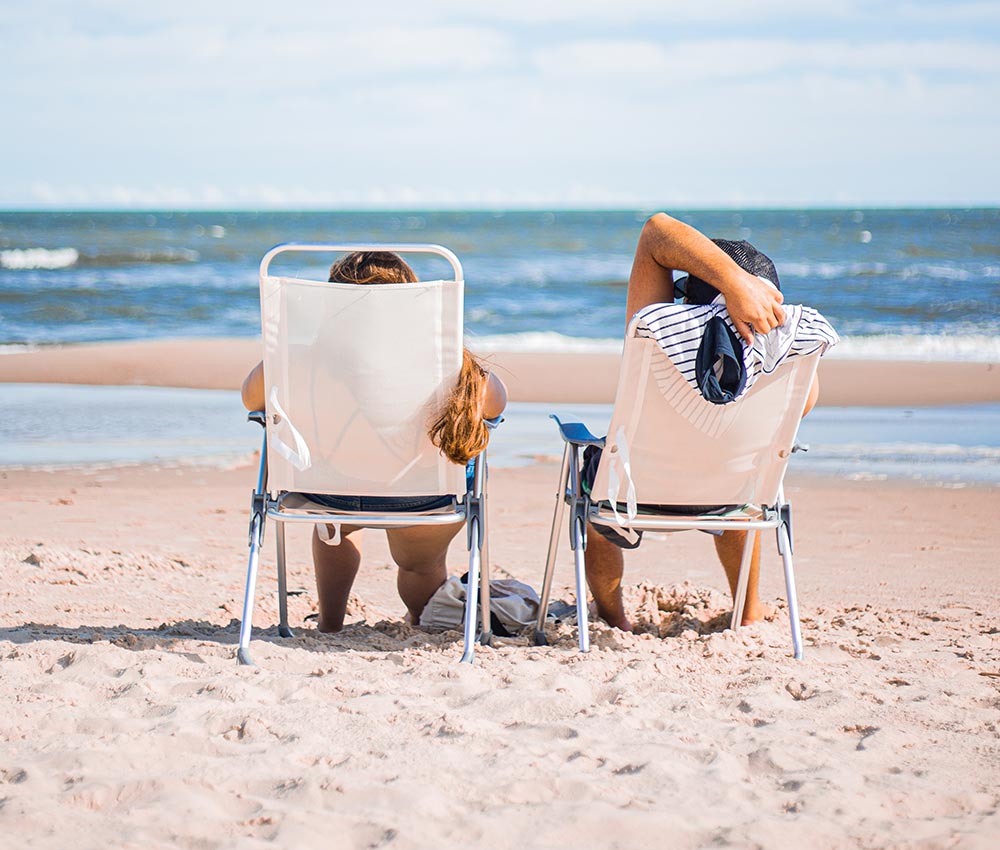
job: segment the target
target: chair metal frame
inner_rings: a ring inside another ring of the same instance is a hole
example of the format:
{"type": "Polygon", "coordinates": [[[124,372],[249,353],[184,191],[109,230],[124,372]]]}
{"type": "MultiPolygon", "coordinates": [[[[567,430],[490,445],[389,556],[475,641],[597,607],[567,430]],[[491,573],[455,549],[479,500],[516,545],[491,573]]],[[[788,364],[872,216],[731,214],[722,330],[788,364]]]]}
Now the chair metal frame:
{"type": "MultiPolygon", "coordinates": [[[[258,570],[266,520],[271,519],[275,524],[279,617],[279,634],[284,638],[295,637],[288,623],[285,535],[284,523],[332,523],[364,528],[386,529],[426,525],[448,525],[464,521],[469,559],[469,572],[464,624],[462,663],[473,663],[476,640],[485,646],[491,645],[493,636],[489,628],[489,614],[479,615],[490,610],[490,577],[487,511],[487,453],[486,449],[473,459],[474,472],[461,499],[456,498],[452,507],[426,512],[358,512],[333,510],[313,502],[294,509],[281,504],[293,494],[288,492],[270,493],[268,487],[266,415],[264,411],[255,411],[248,414],[248,420],[265,427],[262,441],[260,466],[251,501],[248,544],[250,549],[237,656],[240,665],[253,665],[249,651],[258,570]]],[[[455,254],[443,246],[423,243],[397,244],[338,243],[334,244],[282,243],[265,253],[260,266],[261,279],[266,276],[271,261],[280,253],[295,251],[349,252],[367,250],[436,254],[451,263],[456,283],[463,280],[462,266],[455,254]]],[[[502,419],[487,420],[488,427],[495,428],[502,419]]]]}
{"type": "MultiPolygon", "coordinates": [[[[643,504],[639,504],[637,515],[621,524],[607,503],[592,500],[582,487],[582,450],[589,445],[604,448],[607,438],[596,437],[580,422],[562,422],[552,414],[565,444],[557,489],[534,641],[536,645],[547,645],[544,627],[565,508],[569,506],[569,542],[574,556],[579,652],[589,652],[587,593],[584,555],[587,543],[587,522],[606,527],[666,532],[688,530],[699,530],[715,533],[732,530],[755,532],[765,529],[775,529],[778,551],[782,559],[794,656],[798,660],[804,657],[793,563],[792,507],[785,499],[781,482],[789,456],[796,451],[806,451],[809,447],[798,444],[793,437],[791,444],[778,452],[783,464],[775,499],[766,504],[749,504],[726,514],[675,515],[643,512],[643,504]]],[[[755,533],[747,533],[742,555],[732,617],[730,625],[733,630],[740,628],[745,604],[755,533]]],[[[806,356],[812,360],[806,366],[810,382],[817,368],[819,353],[806,356]]],[[[626,341],[626,348],[635,336],[635,324],[633,320],[626,341]]],[[[802,417],[800,409],[787,414],[802,417]]],[[[770,376],[762,376],[758,381],[767,381],[770,376]]],[[[600,463],[607,463],[606,452],[600,463]]]]}

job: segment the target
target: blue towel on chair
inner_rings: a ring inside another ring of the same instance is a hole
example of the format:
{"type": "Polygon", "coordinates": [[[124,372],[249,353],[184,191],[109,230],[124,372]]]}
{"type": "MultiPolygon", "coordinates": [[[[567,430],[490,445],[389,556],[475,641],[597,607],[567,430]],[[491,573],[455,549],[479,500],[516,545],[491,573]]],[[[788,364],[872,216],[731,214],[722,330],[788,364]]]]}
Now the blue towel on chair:
{"type": "Polygon", "coordinates": [[[706,323],[696,358],[696,378],[699,389],[706,400],[715,404],[725,404],[734,401],[742,392],[746,384],[746,371],[741,340],[725,321],[719,316],[715,316],[706,323]]]}

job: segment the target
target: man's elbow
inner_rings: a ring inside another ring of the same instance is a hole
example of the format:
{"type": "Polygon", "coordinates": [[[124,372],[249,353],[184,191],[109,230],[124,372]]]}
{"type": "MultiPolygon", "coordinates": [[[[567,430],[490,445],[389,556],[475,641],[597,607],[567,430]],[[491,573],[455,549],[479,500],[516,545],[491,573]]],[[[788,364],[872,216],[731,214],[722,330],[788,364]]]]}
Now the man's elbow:
{"type": "Polygon", "coordinates": [[[811,411],[818,401],[819,391],[819,378],[817,374],[814,378],[808,394],[804,410],[802,415],[804,417],[811,411]]]}
{"type": "Polygon", "coordinates": [[[676,220],[667,213],[660,211],[650,216],[643,225],[643,231],[662,232],[670,227],[676,220]]]}

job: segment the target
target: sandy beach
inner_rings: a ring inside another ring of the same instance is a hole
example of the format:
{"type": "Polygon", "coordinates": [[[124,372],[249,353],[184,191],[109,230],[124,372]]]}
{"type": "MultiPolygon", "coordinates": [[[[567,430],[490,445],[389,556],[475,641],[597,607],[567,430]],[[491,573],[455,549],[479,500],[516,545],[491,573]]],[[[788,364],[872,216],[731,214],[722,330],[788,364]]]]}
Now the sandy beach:
{"type": "MultiPolygon", "coordinates": [[[[790,472],[785,489],[796,510],[796,562],[806,653],[802,662],[792,660],[779,562],[770,538],[764,544],[762,596],[779,607],[777,619],[732,633],[723,627],[729,598],[709,540],[696,533],[651,536],[627,561],[627,600],[638,630],[630,636],[594,623],[590,655],[577,654],[573,625],[552,625],[547,649],[513,638],[479,651],[475,667],[459,665],[460,634],[432,634],[404,625],[385,537],[369,531],[347,629],[335,636],[319,636],[314,626],[315,592],[305,530],[289,530],[292,640],[278,637],[272,536],[268,534],[258,593],[253,669],[233,661],[245,576],[247,507],[256,469],[249,460],[236,466],[172,464],[0,470],[0,556],[7,579],[0,602],[0,694],[7,709],[0,723],[0,846],[229,847],[440,848],[634,847],[995,848],[1000,842],[1000,584],[996,553],[1000,489],[812,477],[790,472]]],[[[207,340],[68,347],[0,357],[0,382],[115,383],[234,388],[257,355],[257,343],[207,340]]],[[[951,404],[1000,401],[999,368],[990,364],[865,363],[830,358],[823,365],[823,404],[951,404]]],[[[495,574],[539,585],[558,469],[545,458],[530,466],[492,471],[491,543],[495,574]]],[[[561,361],[518,354],[495,357],[517,401],[610,401],[615,358],[596,354],[591,382],[566,382],[561,361]]],[[[570,557],[562,551],[553,597],[572,600],[570,557]]],[[[463,571],[464,549],[455,542],[448,561],[453,573],[463,571]]]]}
{"type": "MultiPolygon", "coordinates": [[[[262,356],[259,339],[166,339],[44,347],[0,356],[0,382],[135,385],[213,389],[238,389],[248,371],[262,356]]],[[[837,358],[835,352],[821,362],[822,404],[830,406],[889,406],[967,404],[1000,401],[1000,364],[989,362],[886,361],[837,358]]],[[[587,353],[484,351],[481,356],[504,378],[512,401],[610,403],[614,401],[619,355],[607,352],[587,353]]]]}

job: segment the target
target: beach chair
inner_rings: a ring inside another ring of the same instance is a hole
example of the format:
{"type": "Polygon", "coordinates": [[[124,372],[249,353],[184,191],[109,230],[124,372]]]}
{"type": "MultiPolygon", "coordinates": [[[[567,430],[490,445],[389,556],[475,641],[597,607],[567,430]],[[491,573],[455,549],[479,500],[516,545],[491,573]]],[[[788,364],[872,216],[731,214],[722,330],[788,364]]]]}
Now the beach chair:
{"type": "Polygon", "coordinates": [[[267,518],[275,522],[280,636],[294,636],[288,624],[285,544],[285,523],[327,523],[379,529],[465,522],[469,563],[462,661],[472,663],[475,639],[490,643],[489,618],[480,632],[477,600],[489,611],[489,564],[486,540],[486,451],[466,467],[449,462],[430,441],[426,430],[431,413],[445,401],[460,371],[463,354],[463,272],[458,258],[445,247],[427,244],[377,245],[288,243],[267,251],[259,266],[266,410],[249,413],[249,419],[265,426],[257,484],[253,492],[249,536],[250,551],[237,660],[248,665],[258,561],[267,518]],[[452,279],[412,283],[368,285],[340,284],[270,274],[269,267],[278,255],[294,252],[342,252],[376,250],[435,255],[451,263],[452,279]],[[313,494],[384,496],[452,495],[451,505],[423,513],[335,511],[308,499],[313,494]]]}
{"type": "MultiPolygon", "coordinates": [[[[580,652],[589,651],[587,596],[584,565],[588,523],[616,528],[655,531],[703,530],[708,531],[775,529],[784,569],[793,646],[796,659],[803,655],[793,568],[791,505],[784,500],[782,482],[789,457],[796,449],[796,434],[821,352],[786,359],[770,374],[762,374],[742,396],[728,404],[711,404],[686,381],[655,340],[637,334],[638,316],[627,330],[613,411],[607,438],[596,437],[581,423],[555,421],[565,443],[535,633],[535,644],[545,645],[544,626],[565,507],[569,505],[569,540],[574,555],[580,652]],[[589,445],[603,448],[590,496],[581,486],[581,451],[589,445]],[[704,506],[703,513],[671,513],[662,506],[704,506]],[[711,508],[735,506],[721,515],[711,508]]],[[[743,553],[731,625],[736,630],[742,619],[754,534],[750,533],[743,553]]]]}

